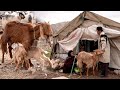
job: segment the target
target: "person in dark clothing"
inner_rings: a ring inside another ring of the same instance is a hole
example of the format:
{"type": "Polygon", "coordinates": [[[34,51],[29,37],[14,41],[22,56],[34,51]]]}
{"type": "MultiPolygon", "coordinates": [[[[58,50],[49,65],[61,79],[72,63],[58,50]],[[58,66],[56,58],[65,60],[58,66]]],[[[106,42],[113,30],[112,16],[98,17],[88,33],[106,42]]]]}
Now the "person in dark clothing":
{"type": "Polygon", "coordinates": [[[72,72],[73,72],[75,67],[77,67],[76,63],[77,61],[74,55],[72,50],[71,49],[68,53],[68,57],[67,57],[63,67],[63,73],[70,73],[73,65],[74,59],[75,61],[74,66],[72,72]]]}

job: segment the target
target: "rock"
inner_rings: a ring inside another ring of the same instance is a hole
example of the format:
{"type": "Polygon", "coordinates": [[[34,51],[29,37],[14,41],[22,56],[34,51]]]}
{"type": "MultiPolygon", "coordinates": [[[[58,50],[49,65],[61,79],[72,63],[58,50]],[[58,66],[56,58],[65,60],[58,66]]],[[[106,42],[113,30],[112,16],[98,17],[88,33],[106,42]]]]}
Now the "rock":
{"type": "Polygon", "coordinates": [[[31,67],[27,70],[30,71],[32,72],[33,75],[36,71],[36,69],[32,67],[31,67]]]}
{"type": "Polygon", "coordinates": [[[58,71],[62,73],[64,71],[61,69],[58,71]]]}
{"type": "Polygon", "coordinates": [[[54,79],[70,79],[64,76],[60,76],[60,77],[51,78],[54,79]]]}
{"type": "Polygon", "coordinates": [[[114,73],[118,75],[120,75],[120,70],[114,70],[114,73]]]}

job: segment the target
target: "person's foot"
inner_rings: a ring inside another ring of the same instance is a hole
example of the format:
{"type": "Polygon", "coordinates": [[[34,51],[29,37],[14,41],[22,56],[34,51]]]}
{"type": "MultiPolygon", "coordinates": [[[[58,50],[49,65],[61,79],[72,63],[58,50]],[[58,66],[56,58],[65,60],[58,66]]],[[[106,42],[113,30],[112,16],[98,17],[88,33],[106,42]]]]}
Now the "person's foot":
{"type": "Polygon", "coordinates": [[[100,77],[108,77],[108,75],[100,75],[100,77]]]}
{"type": "Polygon", "coordinates": [[[101,74],[100,77],[104,77],[106,76],[101,74]]]}
{"type": "Polygon", "coordinates": [[[108,75],[105,75],[105,77],[108,77],[108,75]]]}

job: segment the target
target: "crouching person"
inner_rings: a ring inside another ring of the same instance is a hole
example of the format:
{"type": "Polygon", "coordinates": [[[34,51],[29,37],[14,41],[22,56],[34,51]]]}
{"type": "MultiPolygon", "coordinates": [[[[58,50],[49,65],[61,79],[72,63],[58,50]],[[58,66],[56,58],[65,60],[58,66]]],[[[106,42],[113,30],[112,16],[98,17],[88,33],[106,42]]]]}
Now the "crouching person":
{"type": "Polygon", "coordinates": [[[71,50],[68,52],[68,57],[66,59],[64,63],[64,66],[63,66],[63,73],[71,73],[71,70],[72,70],[72,72],[74,72],[74,70],[77,66],[76,66],[76,62],[78,61],[76,60],[75,56],[74,56],[73,51],[71,50]],[[73,62],[75,62],[73,63],[73,62]],[[75,61],[74,61],[75,60],[75,61]],[[74,66],[74,67],[73,66],[74,66]],[[73,67],[73,68],[72,68],[73,67]]]}

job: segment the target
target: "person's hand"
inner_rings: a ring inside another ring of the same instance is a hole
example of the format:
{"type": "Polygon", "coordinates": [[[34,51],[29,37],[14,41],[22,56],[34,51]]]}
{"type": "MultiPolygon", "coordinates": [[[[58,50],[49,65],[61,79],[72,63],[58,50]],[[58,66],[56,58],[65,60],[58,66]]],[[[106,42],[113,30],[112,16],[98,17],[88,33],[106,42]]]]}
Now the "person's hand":
{"type": "Polygon", "coordinates": [[[75,58],[77,58],[77,55],[75,55],[75,58]]]}

